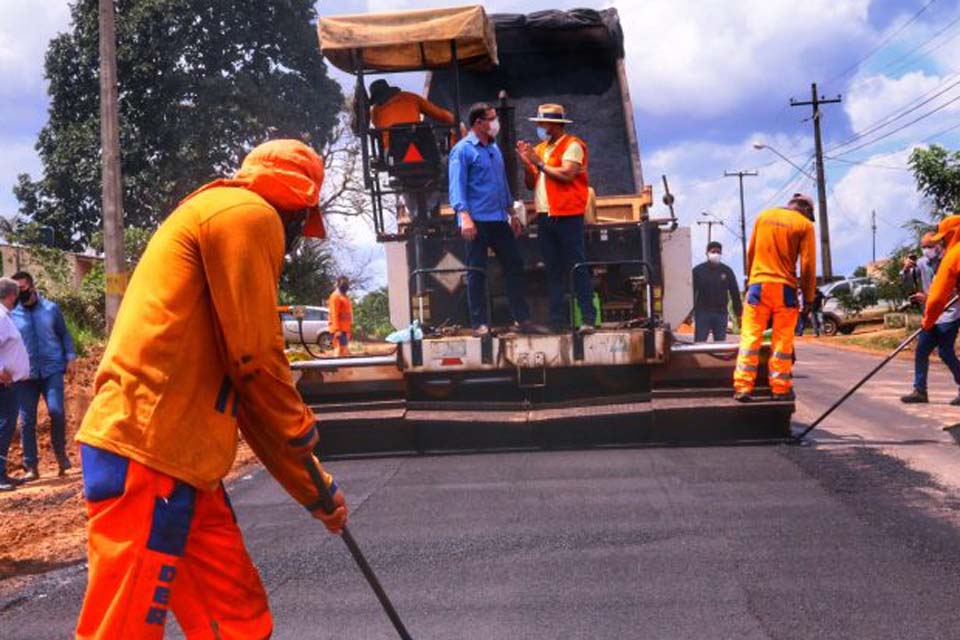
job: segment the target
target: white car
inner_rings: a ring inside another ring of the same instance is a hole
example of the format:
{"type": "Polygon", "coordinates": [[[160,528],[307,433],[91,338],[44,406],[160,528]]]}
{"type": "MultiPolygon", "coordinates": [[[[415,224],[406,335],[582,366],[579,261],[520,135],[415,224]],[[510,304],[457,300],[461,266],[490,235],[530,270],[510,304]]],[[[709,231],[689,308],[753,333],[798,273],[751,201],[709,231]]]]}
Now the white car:
{"type": "Polygon", "coordinates": [[[329,310],[325,307],[303,306],[304,314],[302,322],[302,338],[298,320],[294,314],[294,306],[281,306],[278,310],[283,328],[283,335],[286,343],[295,345],[304,342],[318,345],[321,350],[328,350],[332,348],[332,336],[329,331],[329,310]]]}

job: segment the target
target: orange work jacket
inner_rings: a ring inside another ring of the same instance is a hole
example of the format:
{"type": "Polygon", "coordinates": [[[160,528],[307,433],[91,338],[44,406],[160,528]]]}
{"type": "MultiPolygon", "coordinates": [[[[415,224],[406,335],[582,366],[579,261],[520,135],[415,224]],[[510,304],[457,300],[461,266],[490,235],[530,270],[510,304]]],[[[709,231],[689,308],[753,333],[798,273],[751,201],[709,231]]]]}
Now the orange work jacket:
{"type": "Polygon", "coordinates": [[[95,394],[77,436],[77,441],[120,454],[204,490],[213,490],[234,463],[239,429],[265,465],[294,498],[306,506],[317,501],[317,492],[301,461],[317,441],[315,418],[295,389],[286,357],[280,321],[276,312],[278,282],[284,259],[284,230],[274,202],[286,210],[316,205],[322,175],[306,176],[291,170],[273,157],[248,164],[253,151],[235,180],[218,180],[186,198],[156,231],[132,276],[95,379],[95,394]]]}
{"type": "MultiPolygon", "coordinates": [[[[401,91],[392,97],[382,105],[375,105],[371,107],[371,121],[375,129],[385,129],[395,125],[417,123],[421,122],[421,114],[444,124],[451,125],[455,122],[453,113],[434,104],[421,96],[411,92],[401,91]]],[[[383,132],[383,139],[384,149],[389,148],[389,132],[383,132]]]]}
{"type": "Polygon", "coordinates": [[[750,284],[765,283],[782,283],[796,288],[798,284],[796,266],[799,258],[801,271],[799,282],[806,302],[814,299],[816,284],[816,243],[813,223],[800,213],[786,208],[774,208],[762,212],[755,221],[747,252],[750,284]]]}
{"type": "Polygon", "coordinates": [[[349,298],[337,289],[335,289],[328,299],[329,323],[329,331],[332,333],[342,332],[352,337],[352,304],[349,298]]]}
{"type": "Polygon", "coordinates": [[[587,169],[588,165],[588,152],[586,144],[580,139],[566,133],[557,143],[549,157],[545,157],[548,142],[544,141],[537,145],[536,152],[539,158],[548,166],[561,167],[564,153],[572,142],[578,142],[583,150],[582,169],[569,184],[552,179],[548,176],[544,177],[550,216],[560,216],[581,215],[585,213],[589,195],[589,190],[587,169]]]}
{"type": "Polygon", "coordinates": [[[929,330],[933,329],[937,320],[946,308],[949,301],[958,291],[958,282],[960,282],[960,215],[951,215],[940,222],[939,229],[942,234],[949,231],[950,235],[943,257],[932,282],[928,294],[921,324],[924,329],[929,330]]]}

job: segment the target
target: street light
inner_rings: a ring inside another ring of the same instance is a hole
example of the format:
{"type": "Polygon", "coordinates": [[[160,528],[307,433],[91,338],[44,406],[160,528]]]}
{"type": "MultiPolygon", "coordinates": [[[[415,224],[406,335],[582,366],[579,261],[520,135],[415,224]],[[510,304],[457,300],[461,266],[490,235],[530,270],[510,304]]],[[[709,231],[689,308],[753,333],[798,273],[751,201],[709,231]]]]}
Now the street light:
{"type": "Polygon", "coordinates": [[[773,147],[769,145],[759,142],[754,142],[752,146],[754,149],[759,150],[767,149],[775,154],[795,168],[801,173],[815,183],[817,183],[817,178],[813,176],[795,163],[786,156],[773,147]]]}

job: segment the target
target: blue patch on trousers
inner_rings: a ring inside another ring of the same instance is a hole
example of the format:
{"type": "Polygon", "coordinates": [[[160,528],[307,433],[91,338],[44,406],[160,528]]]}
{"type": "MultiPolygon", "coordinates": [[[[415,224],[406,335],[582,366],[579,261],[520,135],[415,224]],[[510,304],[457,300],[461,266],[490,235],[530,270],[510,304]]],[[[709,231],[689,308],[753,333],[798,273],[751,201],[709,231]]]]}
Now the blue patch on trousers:
{"type": "Polygon", "coordinates": [[[753,284],[748,287],[746,300],[748,304],[755,306],[760,304],[761,300],[762,284],[753,284]]]}
{"type": "Polygon", "coordinates": [[[80,449],[83,474],[83,488],[84,498],[92,503],[120,496],[124,492],[129,459],[112,452],[81,443],[80,449]]]}
{"type": "Polygon", "coordinates": [[[183,556],[194,512],[196,489],[178,480],[169,498],[156,497],[147,547],[150,550],[174,556],[183,556]]]}
{"type": "Polygon", "coordinates": [[[787,285],[783,285],[783,297],[785,306],[791,308],[798,308],[798,297],[796,289],[787,285]]]}

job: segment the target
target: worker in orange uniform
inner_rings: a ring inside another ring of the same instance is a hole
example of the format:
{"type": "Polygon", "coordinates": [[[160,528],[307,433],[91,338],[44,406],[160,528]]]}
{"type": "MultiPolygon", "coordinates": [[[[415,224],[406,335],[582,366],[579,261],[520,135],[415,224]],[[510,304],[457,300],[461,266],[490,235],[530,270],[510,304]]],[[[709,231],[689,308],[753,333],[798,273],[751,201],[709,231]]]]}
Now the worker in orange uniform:
{"type": "MultiPolygon", "coordinates": [[[[388,84],[385,80],[380,79],[373,82],[370,87],[371,113],[371,121],[375,129],[386,129],[394,125],[420,123],[424,116],[446,125],[453,125],[455,120],[453,113],[412,92],[403,91],[399,88],[388,84]]],[[[389,146],[389,140],[388,133],[384,132],[384,147],[389,146]]]]}
{"type": "Polygon", "coordinates": [[[349,355],[348,348],[349,342],[352,337],[352,304],[347,294],[349,287],[349,281],[345,276],[339,276],[336,281],[335,289],[328,299],[328,308],[330,321],[329,330],[333,336],[333,343],[335,347],[337,357],[345,357],[349,355]]]}
{"type": "Polygon", "coordinates": [[[954,215],[945,217],[939,224],[937,232],[930,240],[935,243],[943,243],[945,251],[927,294],[921,325],[922,329],[926,332],[935,332],[937,323],[950,301],[958,292],[958,286],[960,278],[960,215],[954,215]]]}
{"type": "Polygon", "coordinates": [[[792,384],[794,333],[800,311],[798,303],[796,265],[800,261],[800,286],[805,302],[814,300],[816,285],[816,253],[813,220],[814,205],[810,196],[795,194],[786,206],[763,211],[756,219],[750,240],[747,257],[749,277],[746,303],[743,314],[740,346],[734,379],[735,399],[742,402],[751,402],[759,365],[759,354],[764,332],[772,319],[772,351],[768,365],[770,385],[774,400],[789,401],[795,399],[792,384]]]}
{"type": "Polygon", "coordinates": [[[276,140],[260,145],[249,154],[234,177],[209,183],[185,198],[156,231],[131,278],[94,382],[95,395],[76,436],[80,444],[88,519],[88,584],[75,636],[85,639],[161,639],[168,612],[173,612],[188,638],[269,638],[273,628],[265,590],[246,550],[222,482],[235,457],[239,432],[282,486],[333,533],[340,532],[348,517],[344,497],[312,453],[318,438],[314,416],[294,389],[276,309],[278,283],[284,259],[300,235],[323,235],[317,204],[324,171],[322,159],[310,148],[295,140],[276,140]],[[320,506],[318,491],[307,470],[314,464],[332,492],[337,508],[328,515],[320,506]]]}

